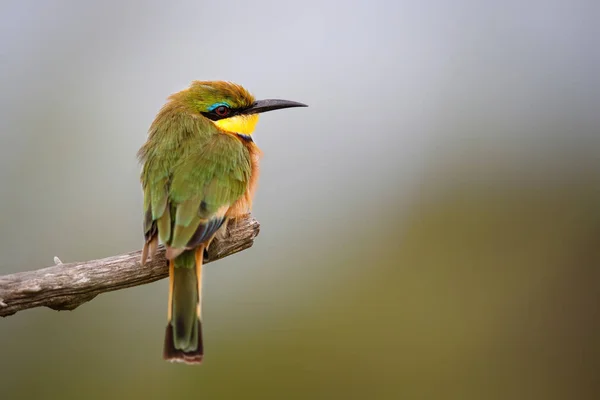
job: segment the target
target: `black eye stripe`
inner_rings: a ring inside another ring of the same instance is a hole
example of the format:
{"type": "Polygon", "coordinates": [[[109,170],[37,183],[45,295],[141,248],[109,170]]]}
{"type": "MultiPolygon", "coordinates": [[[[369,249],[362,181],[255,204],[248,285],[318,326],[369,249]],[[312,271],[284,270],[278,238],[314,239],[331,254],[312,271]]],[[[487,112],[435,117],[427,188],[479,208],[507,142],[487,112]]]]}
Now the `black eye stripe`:
{"type": "Polygon", "coordinates": [[[228,108],[225,106],[219,106],[212,111],[210,112],[201,112],[202,115],[207,118],[211,120],[216,121],[222,119],[231,117],[239,114],[245,110],[243,109],[236,109],[228,108]],[[229,112],[223,115],[219,115],[216,110],[221,107],[225,108],[229,110],[229,112]]]}

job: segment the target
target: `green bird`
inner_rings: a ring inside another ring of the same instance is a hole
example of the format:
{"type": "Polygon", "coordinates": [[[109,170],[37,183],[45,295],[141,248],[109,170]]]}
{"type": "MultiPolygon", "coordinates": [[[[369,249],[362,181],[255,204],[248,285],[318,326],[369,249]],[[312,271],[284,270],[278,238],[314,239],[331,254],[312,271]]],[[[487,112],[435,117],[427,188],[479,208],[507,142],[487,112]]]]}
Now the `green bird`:
{"type": "Polygon", "coordinates": [[[163,355],[166,360],[197,364],[203,360],[202,322],[201,313],[203,255],[213,239],[224,231],[229,220],[243,216],[250,212],[258,178],[260,151],[251,137],[260,113],[285,108],[307,106],[300,103],[284,100],[256,100],[246,89],[234,83],[221,81],[194,81],[189,88],[171,95],[156,117],[149,130],[147,141],[137,153],[142,165],[141,182],[144,195],[144,229],[145,241],[141,262],[143,266],[149,258],[155,255],[159,240],[166,246],[166,254],[169,264],[169,289],[168,316],[163,355]]]}

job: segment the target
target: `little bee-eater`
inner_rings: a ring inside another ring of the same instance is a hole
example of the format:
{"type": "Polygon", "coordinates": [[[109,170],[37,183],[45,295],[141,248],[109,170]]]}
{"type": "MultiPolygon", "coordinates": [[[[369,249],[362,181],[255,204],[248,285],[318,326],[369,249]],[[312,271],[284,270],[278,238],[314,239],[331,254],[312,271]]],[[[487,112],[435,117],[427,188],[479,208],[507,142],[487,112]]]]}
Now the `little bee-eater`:
{"type": "Polygon", "coordinates": [[[159,240],[166,246],[166,257],[169,263],[168,323],[166,329],[163,355],[166,360],[197,364],[203,359],[201,304],[202,292],[202,265],[204,253],[215,236],[226,229],[227,221],[249,213],[258,178],[260,151],[251,137],[260,113],[285,108],[307,106],[300,103],[284,100],[257,100],[240,85],[221,81],[194,81],[189,88],[171,95],[150,127],[147,141],[137,153],[142,165],[141,181],[144,195],[144,227],[145,241],[141,261],[142,265],[155,254],[159,240]]]}

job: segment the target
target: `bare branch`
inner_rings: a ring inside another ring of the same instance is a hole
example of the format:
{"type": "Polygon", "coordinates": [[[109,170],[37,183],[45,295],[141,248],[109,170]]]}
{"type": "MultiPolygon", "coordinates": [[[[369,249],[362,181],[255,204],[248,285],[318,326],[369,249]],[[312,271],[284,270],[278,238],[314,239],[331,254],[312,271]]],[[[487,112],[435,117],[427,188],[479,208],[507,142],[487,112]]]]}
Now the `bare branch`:
{"type": "MultiPolygon", "coordinates": [[[[153,260],[142,267],[139,262],[142,251],[133,252],[96,260],[63,264],[57,256],[54,261],[57,265],[37,270],[0,276],[0,316],[5,317],[25,309],[44,306],[57,310],[72,310],[102,293],[153,282],[168,276],[168,268],[164,253],[164,248],[161,246],[157,255],[153,260]]],[[[226,235],[221,239],[215,239],[209,249],[205,263],[211,262],[251,247],[260,227],[259,223],[251,215],[229,222],[226,235]]]]}

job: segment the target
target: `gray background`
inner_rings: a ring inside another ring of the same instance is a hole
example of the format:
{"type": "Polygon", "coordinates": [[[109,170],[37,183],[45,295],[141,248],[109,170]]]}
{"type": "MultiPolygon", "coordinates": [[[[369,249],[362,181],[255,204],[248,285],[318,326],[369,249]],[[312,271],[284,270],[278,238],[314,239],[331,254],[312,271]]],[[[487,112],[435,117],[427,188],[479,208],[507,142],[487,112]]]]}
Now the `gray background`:
{"type": "Polygon", "coordinates": [[[600,8],[596,1],[265,1],[108,1],[2,0],[0,10],[0,275],[51,265],[54,255],[66,262],[104,257],[142,247],[140,172],[135,156],[155,115],[168,95],[187,86],[192,79],[224,79],[241,83],[259,98],[284,98],[308,103],[311,107],[264,114],[254,138],[265,153],[254,213],[263,225],[254,248],[206,267],[204,304],[206,357],[203,367],[174,366],[161,360],[167,297],[166,281],[103,295],[69,313],[37,308],[0,320],[0,387],[2,398],[357,399],[439,398],[508,399],[594,398],[598,394],[600,271],[600,73],[600,8]]]}

